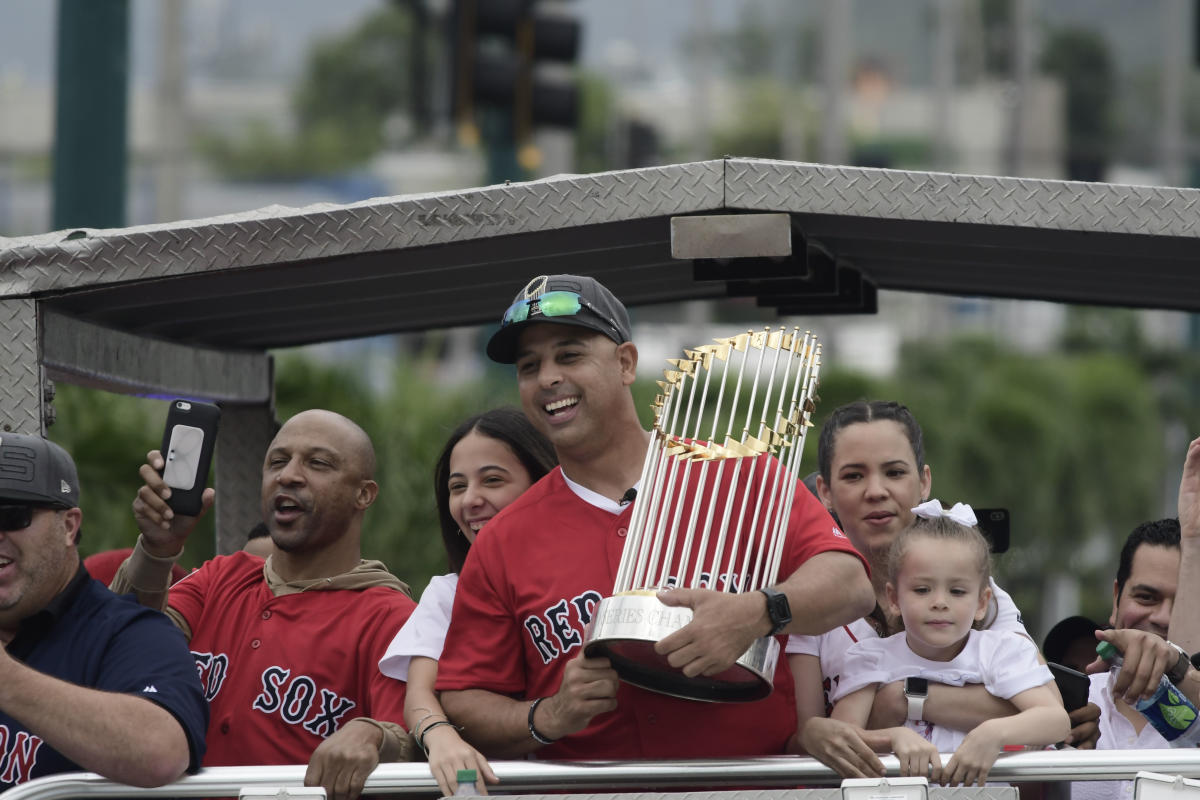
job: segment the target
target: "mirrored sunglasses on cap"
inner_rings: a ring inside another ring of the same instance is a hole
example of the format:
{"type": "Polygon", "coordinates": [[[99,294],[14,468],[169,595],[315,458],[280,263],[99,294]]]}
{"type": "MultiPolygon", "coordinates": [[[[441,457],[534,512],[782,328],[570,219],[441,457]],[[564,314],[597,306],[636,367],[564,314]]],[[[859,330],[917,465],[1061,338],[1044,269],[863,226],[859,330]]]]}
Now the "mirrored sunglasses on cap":
{"type": "Polygon", "coordinates": [[[53,506],[40,504],[0,504],[0,531],[19,531],[31,526],[35,509],[42,508],[54,508],[53,506]]]}
{"type": "Polygon", "coordinates": [[[526,321],[530,316],[533,306],[536,305],[541,316],[546,317],[557,317],[574,316],[585,307],[598,317],[608,323],[614,330],[619,331],[619,327],[613,319],[600,313],[592,304],[575,292],[563,290],[547,292],[539,297],[522,299],[515,302],[506,310],[502,319],[501,327],[526,321]]]}

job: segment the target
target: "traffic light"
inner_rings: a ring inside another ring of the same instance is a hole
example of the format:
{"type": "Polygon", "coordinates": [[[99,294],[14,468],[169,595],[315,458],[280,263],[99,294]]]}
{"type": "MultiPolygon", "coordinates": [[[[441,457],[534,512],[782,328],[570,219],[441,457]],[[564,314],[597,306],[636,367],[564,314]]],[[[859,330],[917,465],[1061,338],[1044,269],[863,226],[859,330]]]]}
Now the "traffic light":
{"type": "Polygon", "coordinates": [[[454,0],[451,13],[453,115],[462,140],[478,140],[482,128],[489,148],[511,146],[521,158],[532,145],[532,133],[535,126],[574,127],[578,116],[578,91],[571,70],[578,55],[581,25],[577,19],[563,12],[563,4],[534,0],[454,0]],[[500,125],[490,124],[482,118],[490,113],[506,117],[500,125]]]}

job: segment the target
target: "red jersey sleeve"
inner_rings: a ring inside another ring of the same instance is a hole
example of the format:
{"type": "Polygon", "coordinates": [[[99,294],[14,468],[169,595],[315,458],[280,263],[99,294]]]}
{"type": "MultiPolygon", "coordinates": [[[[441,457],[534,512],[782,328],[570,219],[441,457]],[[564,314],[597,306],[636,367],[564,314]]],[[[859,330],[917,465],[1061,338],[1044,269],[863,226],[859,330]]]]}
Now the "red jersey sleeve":
{"type": "Polygon", "coordinates": [[[436,686],[437,690],[483,689],[510,695],[523,693],[526,686],[521,630],[516,619],[508,586],[507,564],[500,551],[506,520],[497,517],[489,523],[488,535],[476,538],[460,576],[446,641],[440,661],[436,686]]]}
{"type": "Polygon", "coordinates": [[[205,562],[202,566],[171,586],[168,595],[167,605],[182,615],[191,630],[195,631],[204,611],[204,601],[210,591],[216,570],[214,559],[205,562]]]}

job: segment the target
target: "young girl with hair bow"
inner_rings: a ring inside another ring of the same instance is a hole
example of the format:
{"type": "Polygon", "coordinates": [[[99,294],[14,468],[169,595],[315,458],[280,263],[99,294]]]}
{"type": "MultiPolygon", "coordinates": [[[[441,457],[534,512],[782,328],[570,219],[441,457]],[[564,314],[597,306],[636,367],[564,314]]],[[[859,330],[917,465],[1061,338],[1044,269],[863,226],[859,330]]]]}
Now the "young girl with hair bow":
{"type": "Polygon", "coordinates": [[[900,762],[902,775],[923,776],[947,785],[983,785],[998,754],[1008,747],[1048,745],[1063,740],[1071,729],[1068,716],[1052,687],[1053,678],[1031,640],[1012,631],[976,630],[986,613],[989,599],[990,552],[971,507],[961,502],[946,510],[935,499],[911,509],[917,521],[894,539],[889,553],[887,595],[891,612],[902,617],[904,630],[890,637],[858,641],[847,651],[847,666],[833,695],[832,717],[865,730],[878,686],[910,677],[950,685],[981,684],[993,695],[1013,703],[1017,714],[988,719],[967,732],[956,730],[910,718],[904,726],[883,730],[900,762]],[[943,769],[940,752],[955,753],[943,769]]]}

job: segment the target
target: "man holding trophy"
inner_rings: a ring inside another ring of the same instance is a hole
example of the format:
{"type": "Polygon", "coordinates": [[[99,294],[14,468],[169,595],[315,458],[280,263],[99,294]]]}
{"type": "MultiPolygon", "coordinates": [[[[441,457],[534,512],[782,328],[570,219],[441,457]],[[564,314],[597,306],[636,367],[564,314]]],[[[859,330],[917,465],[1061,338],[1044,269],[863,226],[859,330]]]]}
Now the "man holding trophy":
{"type": "Polygon", "coordinates": [[[695,432],[668,433],[664,426],[691,415],[711,393],[737,411],[739,395],[753,411],[761,396],[742,376],[746,366],[771,376],[770,386],[801,385],[800,356],[813,354],[809,337],[783,333],[747,334],[694,350],[669,377],[654,431],[641,427],[631,392],[638,360],[625,307],[591,277],[555,275],[535,278],[516,297],[486,349],[493,361],[515,364],[524,413],[554,444],[561,464],[487,524],[462,571],[438,681],[444,707],[465,738],[490,757],[586,759],[735,757],[784,753],[797,727],[791,675],[771,637],[793,633],[818,634],[868,614],[875,601],[864,563],[823,507],[798,483],[782,452],[801,446],[811,398],[780,395],[771,413],[771,387],[761,394],[764,422],[744,425],[753,434],[719,436],[712,412],[713,434],[699,433],[702,413],[695,412],[695,432]],[[728,384],[729,365],[743,357],[733,384],[728,384]],[[778,380],[771,371],[780,361],[788,363],[778,380]],[[719,387],[707,379],[722,369],[719,387]],[[764,541],[757,555],[745,548],[764,541]]]}

